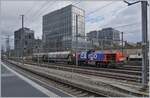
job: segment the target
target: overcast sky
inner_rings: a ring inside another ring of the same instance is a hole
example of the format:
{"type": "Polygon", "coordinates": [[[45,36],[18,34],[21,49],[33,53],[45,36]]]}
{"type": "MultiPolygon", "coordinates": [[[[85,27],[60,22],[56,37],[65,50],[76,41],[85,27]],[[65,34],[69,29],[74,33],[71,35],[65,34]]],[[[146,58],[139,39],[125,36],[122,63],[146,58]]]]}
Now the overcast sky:
{"type": "MultiPolygon", "coordinates": [[[[21,29],[21,16],[19,15],[24,14],[25,16],[25,27],[27,27],[35,31],[35,37],[37,38],[41,38],[42,36],[42,16],[47,13],[51,12],[66,6],[70,4],[72,4],[81,8],[85,10],[85,29],[86,33],[93,30],[99,30],[106,27],[113,27],[118,30],[122,32],[124,32],[124,39],[129,41],[130,42],[134,42],[141,41],[141,4],[139,3],[131,6],[127,6],[123,1],[108,1],[110,0],[105,1],[91,0],[83,1],[79,1],[71,0],[73,1],[66,0],[62,1],[58,0],[46,0],[48,1],[40,0],[34,1],[26,0],[28,1],[19,0],[21,1],[16,0],[12,1],[11,0],[7,0],[5,1],[1,1],[1,35],[2,39],[1,43],[4,44],[5,42],[4,37],[5,39],[7,34],[11,36],[11,46],[13,46],[13,39],[14,31],[19,29],[20,27],[21,29]]],[[[148,15],[150,15],[149,12],[148,15]]]]}

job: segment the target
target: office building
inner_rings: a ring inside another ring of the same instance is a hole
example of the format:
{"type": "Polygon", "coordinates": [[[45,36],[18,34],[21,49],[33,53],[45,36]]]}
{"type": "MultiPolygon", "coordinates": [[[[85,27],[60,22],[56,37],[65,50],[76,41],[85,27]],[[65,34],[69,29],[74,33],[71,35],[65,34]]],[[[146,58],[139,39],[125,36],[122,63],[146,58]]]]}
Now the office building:
{"type": "Polygon", "coordinates": [[[99,43],[97,44],[101,47],[105,46],[106,47],[114,46],[115,45],[119,45],[120,43],[120,32],[119,31],[112,28],[105,28],[103,29],[98,31],[94,30],[96,31],[92,31],[88,33],[87,32],[88,41],[93,41],[93,45],[95,43],[99,43]]]}
{"type": "Polygon", "coordinates": [[[65,7],[47,14],[43,16],[43,36],[42,34],[43,50],[44,48],[45,52],[56,51],[60,51],[75,50],[76,48],[76,37],[78,38],[78,48],[82,49],[84,48],[83,44],[85,40],[85,39],[78,37],[76,35],[85,36],[85,14],[84,10],[81,9],[73,5],[70,5],[65,7]]]}

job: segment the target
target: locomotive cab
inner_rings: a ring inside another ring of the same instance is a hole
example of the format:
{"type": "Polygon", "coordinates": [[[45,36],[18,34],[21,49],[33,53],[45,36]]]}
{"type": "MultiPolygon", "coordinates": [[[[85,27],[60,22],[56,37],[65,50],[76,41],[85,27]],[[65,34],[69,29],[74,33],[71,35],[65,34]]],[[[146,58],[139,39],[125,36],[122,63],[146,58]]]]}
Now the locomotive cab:
{"type": "Polygon", "coordinates": [[[113,67],[111,66],[116,67],[118,65],[124,64],[123,63],[125,60],[125,55],[124,57],[123,53],[119,52],[114,52],[112,53],[106,53],[105,57],[105,61],[109,67],[113,67]]]}

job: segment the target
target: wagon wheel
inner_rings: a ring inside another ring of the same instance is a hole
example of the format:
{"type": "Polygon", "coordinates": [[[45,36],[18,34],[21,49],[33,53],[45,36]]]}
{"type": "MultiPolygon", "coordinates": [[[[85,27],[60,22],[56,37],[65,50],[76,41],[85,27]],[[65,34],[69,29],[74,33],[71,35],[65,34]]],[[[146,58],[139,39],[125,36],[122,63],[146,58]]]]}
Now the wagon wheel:
{"type": "Polygon", "coordinates": [[[114,61],[113,60],[109,62],[108,67],[111,68],[116,68],[116,65],[114,61]]]}

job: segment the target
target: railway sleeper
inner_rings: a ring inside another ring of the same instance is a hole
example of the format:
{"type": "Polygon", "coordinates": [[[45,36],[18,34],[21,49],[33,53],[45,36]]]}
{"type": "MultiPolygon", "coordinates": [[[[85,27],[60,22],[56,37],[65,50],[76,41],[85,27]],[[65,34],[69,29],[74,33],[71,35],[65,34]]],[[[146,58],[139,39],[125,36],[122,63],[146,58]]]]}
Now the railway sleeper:
{"type": "MultiPolygon", "coordinates": [[[[66,83],[69,81],[67,80],[63,81],[66,83]]],[[[96,92],[98,92],[93,89],[92,91],[96,92]]],[[[39,71],[36,71],[37,74],[39,71]]],[[[47,76],[45,73],[44,76],[47,76]]],[[[55,76],[54,79],[57,79],[55,76]]],[[[61,83],[63,80],[60,80],[61,83]]],[[[78,86],[79,88],[81,85],[79,87],[79,83],[78,86]]],[[[83,84],[82,87],[84,88],[83,84]]],[[[30,68],[30,70],[31,70],[31,69],[30,68]]],[[[33,70],[32,69],[32,71],[33,71],[33,70]]],[[[35,71],[35,70],[34,69],[34,71],[35,71]]],[[[48,76],[49,76],[49,75],[48,74],[48,76]]],[[[75,86],[75,85],[74,84],[74,86],[75,86]]],[[[99,91],[99,93],[100,93],[100,92],[99,91]]],[[[104,95],[104,92],[103,93],[104,95]]],[[[108,93],[107,92],[107,94],[108,94],[108,93]]],[[[110,93],[109,92],[109,94],[110,94],[110,93]]],[[[105,93],[105,95],[106,95],[106,94],[105,93]]]]}
{"type": "MultiPolygon", "coordinates": [[[[141,75],[141,72],[139,71],[134,71],[134,69],[132,70],[126,69],[128,70],[121,70],[124,68],[119,69],[119,67],[115,69],[105,68],[96,68],[98,69],[84,67],[77,67],[78,68],[80,68],[90,70],[102,71],[106,71],[110,72],[119,73],[129,74],[136,75],[141,75]]],[[[41,67],[57,68],[55,67],[60,66],[58,65],[53,66],[46,64],[42,64],[41,67]]],[[[58,69],[66,70],[66,71],[70,70],[70,69],[71,67],[75,68],[77,68],[72,66],[67,66],[70,67],[70,68],[63,67],[62,69],[61,67],[58,69]]],[[[34,63],[29,63],[32,64],[34,63]]]]}
{"type": "MultiPolygon", "coordinates": [[[[29,68],[28,68],[24,66],[19,66],[21,67],[25,68],[24,69],[32,71],[32,72],[42,76],[52,79],[53,79],[57,81],[58,79],[60,83],[65,83],[69,85],[71,84],[74,88],[75,87],[79,88],[80,86],[80,90],[82,87],[83,90],[90,91],[92,94],[93,92],[93,96],[94,95],[100,96],[98,95],[102,96],[106,96],[107,94],[107,93],[106,91],[104,95],[103,89],[102,91],[100,91],[102,90],[98,91],[94,89],[91,90],[91,88],[87,88],[87,87],[79,84],[69,83],[72,81],[69,82],[68,80],[60,79],[59,77],[59,79],[56,77],[51,76],[46,74],[41,73],[39,74],[39,71],[35,71],[35,68],[34,71],[29,68]]],[[[117,96],[115,95],[114,95],[112,96],[117,96]]]]}
{"type": "MultiPolygon", "coordinates": [[[[89,96],[88,93],[81,93],[83,94],[78,94],[78,97],[88,97],[89,96]]],[[[93,95],[93,97],[94,97],[94,96],[93,95]]]]}

